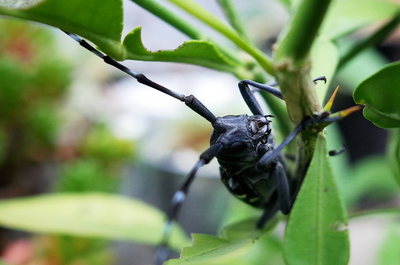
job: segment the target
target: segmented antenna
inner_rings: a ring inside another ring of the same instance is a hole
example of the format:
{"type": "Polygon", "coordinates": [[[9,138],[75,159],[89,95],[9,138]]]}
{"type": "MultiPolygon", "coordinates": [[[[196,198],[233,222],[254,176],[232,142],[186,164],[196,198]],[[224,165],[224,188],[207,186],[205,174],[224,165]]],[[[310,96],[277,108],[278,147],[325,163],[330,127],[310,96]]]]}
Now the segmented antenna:
{"type": "Polygon", "coordinates": [[[167,88],[151,80],[141,73],[137,73],[128,68],[115,60],[108,55],[104,54],[95,48],[86,41],[79,37],[75,34],[63,31],[65,33],[77,42],[83,47],[94,54],[102,59],[106,63],[118,69],[132,77],[136,79],[140,83],[153,88],[185,103],[191,109],[207,120],[212,123],[214,122],[216,118],[213,113],[204,106],[197,98],[192,95],[187,96],[183,94],[178,93],[167,88]]]}

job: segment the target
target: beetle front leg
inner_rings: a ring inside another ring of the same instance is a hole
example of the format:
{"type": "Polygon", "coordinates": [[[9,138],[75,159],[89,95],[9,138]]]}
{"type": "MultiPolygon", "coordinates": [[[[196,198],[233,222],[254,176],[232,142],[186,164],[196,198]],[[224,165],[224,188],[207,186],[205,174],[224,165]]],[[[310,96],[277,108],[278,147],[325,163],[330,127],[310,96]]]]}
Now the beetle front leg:
{"type": "Polygon", "coordinates": [[[278,161],[273,172],[272,171],[272,176],[274,179],[276,184],[278,196],[278,200],[281,212],[284,214],[289,214],[291,210],[292,206],[289,183],[288,181],[288,177],[283,166],[281,162],[278,161]]]}
{"type": "Polygon", "coordinates": [[[169,239],[172,228],[172,223],[176,220],[179,213],[187,196],[189,189],[195,178],[198,170],[204,165],[207,164],[215,157],[220,153],[223,147],[222,143],[217,143],[212,145],[201,154],[199,159],[186,178],[179,189],[175,193],[172,199],[169,210],[167,214],[167,219],[164,228],[163,234],[159,245],[156,251],[155,260],[155,264],[160,265],[164,263],[169,257],[170,251],[168,247],[169,239]]]}
{"type": "Polygon", "coordinates": [[[273,166],[273,171],[271,172],[271,176],[275,183],[277,190],[277,202],[272,205],[267,205],[263,214],[257,223],[257,228],[262,228],[268,220],[269,221],[279,209],[285,215],[290,213],[292,206],[293,202],[293,198],[291,198],[290,186],[289,185],[288,177],[284,168],[283,164],[278,160],[273,166]]]}

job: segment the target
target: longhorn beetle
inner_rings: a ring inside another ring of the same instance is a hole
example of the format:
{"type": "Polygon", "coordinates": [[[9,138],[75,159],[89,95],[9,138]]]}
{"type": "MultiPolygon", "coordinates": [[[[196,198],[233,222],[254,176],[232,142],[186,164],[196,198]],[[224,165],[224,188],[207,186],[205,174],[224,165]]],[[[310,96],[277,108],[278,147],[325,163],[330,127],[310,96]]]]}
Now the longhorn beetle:
{"type": "MultiPolygon", "coordinates": [[[[307,117],[300,122],[279,146],[275,147],[274,140],[272,134],[270,115],[265,115],[249,87],[250,86],[269,93],[283,100],[280,90],[272,85],[261,84],[250,80],[241,80],[238,85],[240,92],[252,115],[229,115],[221,117],[217,117],[208,109],[193,95],[186,96],[171,90],[149,79],[144,75],[133,71],[96,49],[87,42],[74,34],[65,32],[82,46],[111,65],[115,67],[136,79],[138,82],[155,89],[183,102],[195,112],[211,123],[213,130],[210,140],[210,147],[203,152],[172,199],[169,210],[163,236],[157,257],[160,264],[168,258],[167,244],[172,222],[176,219],[198,170],[216,157],[220,165],[221,180],[229,191],[237,198],[254,207],[261,208],[264,212],[256,225],[259,229],[279,210],[284,214],[289,214],[301,183],[290,183],[291,179],[284,165],[280,151],[294,139],[301,131],[310,126],[333,123],[358,110],[358,105],[332,115],[328,112],[337,90],[333,95],[327,105],[326,111],[320,114],[307,117]]],[[[321,80],[326,82],[325,77],[318,77],[313,82],[321,80]]]]}

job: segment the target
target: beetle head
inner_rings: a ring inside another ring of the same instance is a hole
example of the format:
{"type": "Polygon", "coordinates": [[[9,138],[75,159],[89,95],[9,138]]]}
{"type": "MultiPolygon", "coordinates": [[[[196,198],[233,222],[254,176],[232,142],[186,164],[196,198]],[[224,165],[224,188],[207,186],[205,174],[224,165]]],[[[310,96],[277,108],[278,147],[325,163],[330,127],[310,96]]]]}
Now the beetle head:
{"type": "Polygon", "coordinates": [[[224,147],[221,154],[225,157],[240,158],[255,152],[259,153],[260,146],[264,154],[268,149],[267,145],[269,142],[272,149],[271,125],[270,125],[271,121],[268,119],[270,115],[265,116],[261,115],[255,115],[251,116],[245,115],[230,115],[222,117],[218,117],[213,123],[214,130],[211,136],[210,144],[222,143],[224,147]]]}

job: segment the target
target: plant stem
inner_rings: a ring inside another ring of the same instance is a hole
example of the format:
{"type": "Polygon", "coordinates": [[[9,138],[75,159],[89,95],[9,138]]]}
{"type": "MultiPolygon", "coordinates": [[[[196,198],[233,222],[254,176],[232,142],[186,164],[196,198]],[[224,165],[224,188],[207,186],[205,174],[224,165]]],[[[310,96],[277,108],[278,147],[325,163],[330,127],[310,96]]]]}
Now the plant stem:
{"type": "MultiPolygon", "coordinates": [[[[275,76],[278,82],[287,106],[288,113],[291,120],[296,124],[300,122],[306,117],[314,114],[323,112],[323,108],[318,100],[310,72],[311,68],[310,51],[331,1],[327,0],[322,1],[318,0],[301,0],[296,7],[293,8],[292,18],[282,36],[280,36],[274,56],[274,64],[275,76]]],[[[294,173],[296,179],[301,182],[305,175],[313,156],[318,133],[323,128],[309,128],[300,133],[300,138],[297,159],[297,167],[294,173]]]]}
{"type": "Polygon", "coordinates": [[[318,0],[303,0],[299,2],[298,7],[294,7],[294,14],[287,29],[279,42],[279,47],[276,53],[277,58],[283,56],[292,58],[293,61],[300,61],[305,60],[308,56],[324,17],[331,1],[332,0],[326,0],[322,1],[318,0]]]}
{"type": "Polygon", "coordinates": [[[180,31],[189,37],[196,40],[205,39],[205,35],[185,20],[180,17],[172,11],[163,6],[156,1],[140,0],[130,0],[150,12],[172,26],[180,31]]]}
{"type": "Polygon", "coordinates": [[[217,0],[217,1],[224,13],[229,22],[233,29],[235,29],[238,34],[245,40],[250,41],[250,39],[247,35],[246,31],[231,1],[232,0],[217,0]]]}
{"type": "Polygon", "coordinates": [[[310,76],[311,62],[309,58],[309,54],[313,43],[317,35],[320,26],[331,1],[327,0],[322,1],[318,0],[302,0],[295,8],[291,21],[285,31],[284,35],[280,37],[275,54],[275,61],[274,63],[277,81],[280,85],[284,99],[285,99],[290,117],[294,123],[299,123],[304,117],[323,111],[319,102],[314,89],[314,85],[310,76]]]}
{"type": "Polygon", "coordinates": [[[229,39],[236,45],[254,58],[267,73],[274,75],[274,69],[271,60],[262,52],[256,47],[250,43],[241,38],[237,33],[227,26],[201,6],[191,0],[168,0],[178,6],[190,14],[197,18],[203,22],[216,30],[225,36],[229,39]]]}
{"type": "Polygon", "coordinates": [[[223,47],[219,44],[212,40],[205,34],[192,25],[186,20],[180,17],[174,12],[168,9],[156,1],[142,0],[130,0],[140,6],[164,21],[183,33],[184,34],[192,39],[197,40],[206,40],[214,43],[219,49],[223,53],[231,60],[238,63],[242,63],[242,61],[235,53],[235,52],[226,47],[223,47]]]}

